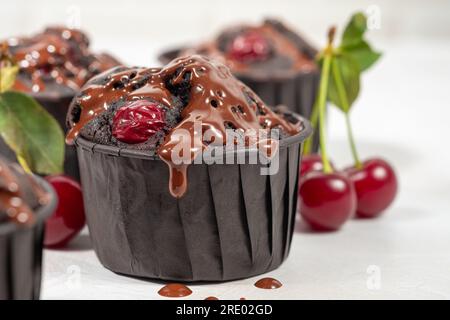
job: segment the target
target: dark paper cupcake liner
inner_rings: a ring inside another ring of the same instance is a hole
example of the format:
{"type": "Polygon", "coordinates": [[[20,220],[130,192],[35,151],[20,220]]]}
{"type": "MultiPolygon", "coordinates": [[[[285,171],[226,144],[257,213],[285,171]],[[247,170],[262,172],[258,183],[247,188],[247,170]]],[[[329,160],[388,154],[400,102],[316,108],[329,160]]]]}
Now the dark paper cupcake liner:
{"type": "Polygon", "coordinates": [[[194,164],[188,167],[188,190],[182,198],[176,199],[168,192],[169,170],[164,162],[143,152],[95,144],[80,137],[76,140],[87,219],[93,245],[100,261],[107,268],[117,273],[140,277],[182,281],[222,281],[249,277],[275,269],[287,258],[291,242],[297,205],[298,170],[302,143],[312,130],[306,120],[305,127],[298,135],[280,140],[279,172],[269,176],[260,175],[261,164],[194,164]]]}
{"type": "MultiPolygon", "coordinates": [[[[56,97],[40,94],[36,95],[32,95],[50,114],[54,116],[57,121],[65,133],[67,131],[66,122],[66,117],[67,111],[73,96],[71,95],[56,97]]],[[[64,172],[79,181],[79,171],[76,151],[76,147],[67,145],[65,147],[64,172]]],[[[8,147],[4,141],[0,137],[0,153],[6,158],[11,161],[16,161],[16,157],[13,151],[8,147]]]]}
{"type": "Polygon", "coordinates": [[[10,299],[23,300],[39,299],[41,283],[41,274],[43,242],[45,221],[54,211],[56,207],[57,201],[56,195],[50,185],[41,178],[36,178],[43,187],[51,196],[51,201],[46,206],[42,207],[36,211],[36,224],[31,227],[21,227],[14,223],[10,222],[0,224],[0,300],[6,300],[10,299]]]}
{"type": "MultiPolygon", "coordinates": [[[[307,72],[300,72],[295,75],[271,79],[263,78],[258,78],[243,74],[235,74],[235,76],[252,89],[266,104],[271,106],[284,105],[288,107],[294,112],[310,120],[310,118],[318,89],[320,76],[319,69],[307,72]]],[[[160,62],[166,64],[178,57],[183,48],[177,48],[162,53],[158,58],[160,62]]],[[[313,151],[318,151],[319,143],[319,139],[318,135],[313,135],[313,151]]],[[[311,48],[311,59],[313,59],[315,52],[311,48]]]]}

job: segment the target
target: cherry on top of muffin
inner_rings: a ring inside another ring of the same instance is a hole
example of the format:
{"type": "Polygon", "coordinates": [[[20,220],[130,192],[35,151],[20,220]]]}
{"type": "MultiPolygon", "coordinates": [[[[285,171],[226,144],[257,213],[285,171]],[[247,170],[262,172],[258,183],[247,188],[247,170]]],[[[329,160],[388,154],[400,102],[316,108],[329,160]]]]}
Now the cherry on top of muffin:
{"type": "Polygon", "coordinates": [[[181,52],[181,55],[192,54],[196,53],[208,56],[225,64],[235,73],[241,75],[250,74],[254,77],[275,77],[290,76],[299,72],[309,72],[317,68],[314,62],[316,51],[302,38],[296,33],[277,20],[268,19],[259,25],[240,25],[229,28],[225,30],[215,39],[201,44],[195,47],[187,49],[181,52]]]}
{"type": "MultiPolygon", "coordinates": [[[[79,133],[85,138],[96,143],[128,148],[141,149],[152,152],[168,164],[171,171],[171,177],[175,176],[179,177],[177,185],[171,185],[171,193],[177,197],[182,195],[186,189],[186,167],[214,141],[214,146],[226,145],[227,129],[243,132],[262,129],[267,132],[276,128],[288,135],[298,134],[302,127],[301,121],[292,121],[276,113],[264,104],[255,93],[232,75],[228,67],[206,57],[194,55],[176,59],[163,68],[115,68],[92,79],[86,84],[70,106],[67,120],[69,131],[65,141],[72,144],[79,133]],[[172,159],[173,152],[181,145],[188,147],[188,164],[175,165],[172,159]],[[215,133],[212,141],[205,141],[203,134],[208,131],[215,133]]],[[[255,147],[268,147],[258,141],[255,147]]],[[[273,140],[265,139],[265,143],[273,140]]]]}
{"type": "Polygon", "coordinates": [[[50,92],[73,95],[89,78],[121,63],[106,53],[96,54],[90,51],[88,38],[82,31],[63,27],[49,27],[42,32],[29,37],[19,37],[6,40],[13,59],[19,64],[20,70],[14,86],[15,90],[35,93],[50,92]]]}
{"type": "Polygon", "coordinates": [[[17,164],[8,162],[0,156],[0,223],[13,221],[21,225],[32,225],[35,220],[34,210],[43,205],[47,204],[49,200],[49,196],[35,180],[29,175],[17,164]]]}

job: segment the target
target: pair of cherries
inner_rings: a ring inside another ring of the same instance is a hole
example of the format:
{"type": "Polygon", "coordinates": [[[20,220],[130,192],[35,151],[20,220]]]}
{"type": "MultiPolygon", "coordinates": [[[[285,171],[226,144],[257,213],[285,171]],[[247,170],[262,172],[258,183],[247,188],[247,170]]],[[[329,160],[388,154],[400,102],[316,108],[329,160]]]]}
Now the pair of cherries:
{"type": "Polygon", "coordinates": [[[360,217],[369,218],[379,216],[393,201],[397,192],[397,178],[391,165],[382,159],[375,158],[365,161],[358,167],[354,166],[346,169],[341,172],[323,173],[322,158],[318,155],[305,155],[302,160],[300,172],[300,186],[299,190],[300,200],[300,212],[302,216],[315,230],[337,230],[350,218],[355,214],[360,217]]]}

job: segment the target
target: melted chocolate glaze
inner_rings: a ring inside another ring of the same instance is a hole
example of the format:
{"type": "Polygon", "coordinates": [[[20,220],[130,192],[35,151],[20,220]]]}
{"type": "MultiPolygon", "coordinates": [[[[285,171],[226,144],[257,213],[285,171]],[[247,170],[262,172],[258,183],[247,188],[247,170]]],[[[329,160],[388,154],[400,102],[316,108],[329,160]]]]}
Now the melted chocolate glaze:
{"type": "MultiPolygon", "coordinates": [[[[231,75],[230,70],[222,64],[201,56],[189,56],[174,60],[163,68],[116,68],[89,81],[78,96],[73,101],[68,114],[68,125],[70,129],[66,138],[67,143],[71,144],[85,125],[102,114],[118,101],[130,101],[142,99],[151,99],[171,109],[182,103],[182,109],[179,122],[165,136],[164,141],[158,148],[158,155],[170,168],[170,192],[176,197],[180,197],[185,193],[187,186],[187,167],[207,146],[202,140],[203,135],[195,131],[196,123],[201,123],[202,133],[209,129],[226,144],[226,129],[230,128],[241,131],[279,128],[290,135],[299,133],[301,123],[294,124],[285,120],[270,109],[247,87],[231,75]],[[189,151],[189,163],[175,164],[172,160],[172,155],[181,142],[186,143],[190,141],[191,145],[186,147],[189,151]]],[[[269,150],[277,147],[277,143],[270,139],[258,142],[257,147],[269,150]]]]}
{"type": "Polygon", "coordinates": [[[282,285],[282,283],[276,279],[268,277],[267,278],[263,278],[259,280],[254,284],[257,288],[264,289],[276,289],[281,287],[282,285]]]}
{"type": "Polygon", "coordinates": [[[192,290],[190,289],[186,286],[182,284],[175,283],[171,283],[161,288],[158,292],[159,295],[166,297],[176,297],[174,298],[188,296],[192,294],[192,290]]]}
{"type": "Polygon", "coordinates": [[[192,54],[200,54],[205,55],[226,65],[237,75],[250,74],[258,78],[267,76],[274,77],[283,75],[296,74],[299,72],[309,72],[317,68],[314,62],[315,50],[306,43],[303,39],[280,22],[276,20],[267,20],[259,26],[247,25],[236,26],[225,30],[215,39],[211,41],[205,42],[195,47],[186,49],[179,54],[182,56],[192,54]],[[271,49],[270,55],[264,61],[239,61],[233,58],[229,53],[229,48],[235,37],[248,32],[255,32],[260,34],[267,39],[271,49]]]}
{"type": "Polygon", "coordinates": [[[49,197],[41,187],[36,183],[32,177],[28,175],[16,164],[9,164],[0,158],[0,221],[3,222],[2,212],[7,218],[6,220],[11,220],[21,225],[31,225],[35,220],[33,210],[33,206],[45,205],[49,201],[49,197]],[[32,203],[36,201],[38,203],[32,203]]]}
{"type": "Polygon", "coordinates": [[[112,67],[121,64],[114,58],[106,54],[94,54],[89,51],[89,41],[85,34],[78,30],[70,29],[62,27],[51,27],[42,32],[32,37],[12,38],[8,39],[7,42],[13,58],[18,64],[20,68],[20,73],[13,88],[20,91],[37,93],[47,90],[55,84],[67,87],[76,92],[88,79],[95,75],[112,67]]]}

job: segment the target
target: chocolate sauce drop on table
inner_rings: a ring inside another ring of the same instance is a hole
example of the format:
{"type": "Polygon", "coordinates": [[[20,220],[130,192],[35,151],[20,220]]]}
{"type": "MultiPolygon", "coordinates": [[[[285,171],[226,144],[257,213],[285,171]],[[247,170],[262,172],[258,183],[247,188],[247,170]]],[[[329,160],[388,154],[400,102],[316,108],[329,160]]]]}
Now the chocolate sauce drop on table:
{"type": "Polygon", "coordinates": [[[267,278],[263,278],[257,281],[254,285],[259,288],[262,289],[276,289],[281,287],[282,285],[282,283],[276,279],[268,277],[267,278]]]}
{"type": "Polygon", "coordinates": [[[188,287],[182,284],[175,283],[171,283],[161,288],[158,292],[159,295],[166,297],[183,297],[188,296],[193,293],[192,292],[188,287]]]}
{"type": "MultiPolygon", "coordinates": [[[[202,135],[195,132],[195,123],[201,123],[202,132],[211,129],[225,144],[227,124],[231,125],[236,129],[248,130],[269,129],[280,127],[291,135],[298,133],[300,129],[300,124],[291,124],[265,106],[263,102],[248,88],[232,76],[229,69],[223,65],[200,56],[192,56],[174,60],[164,68],[160,69],[131,68],[110,74],[105,81],[100,84],[95,84],[100,80],[95,78],[86,85],[81,93],[72,103],[71,109],[76,107],[80,108],[80,117],[76,123],[69,119],[70,129],[66,139],[67,143],[72,143],[79,132],[86,124],[109,108],[112,103],[122,98],[128,101],[147,99],[154,100],[168,107],[173,108],[173,94],[167,87],[168,81],[173,86],[179,85],[185,81],[185,76],[190,75],[189,83],[190,87],[188,103],[181,112],[181,121],[166,135],[165,140],[158,150],[159,157],[169,166],[170,174],[170,191],[173,196],[179,198],[185,193],[187,186],[187,164],[176,165],[172,160],[172,152],[182,141],[186,144],[192,142],[186,147],[190,151],[189,158],[191,163],[206,147],[202,140],[202,135]]],[[[265,143],[257,146],[267,148],[267,144],[273,146],[275,142],[268,138],[265,143]]]]}
{"type": "Polygon", "coordinates": [[[217,297],[211,296],[204,299],[205,300],[219,300],[217,297]]]}

